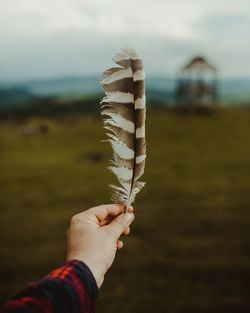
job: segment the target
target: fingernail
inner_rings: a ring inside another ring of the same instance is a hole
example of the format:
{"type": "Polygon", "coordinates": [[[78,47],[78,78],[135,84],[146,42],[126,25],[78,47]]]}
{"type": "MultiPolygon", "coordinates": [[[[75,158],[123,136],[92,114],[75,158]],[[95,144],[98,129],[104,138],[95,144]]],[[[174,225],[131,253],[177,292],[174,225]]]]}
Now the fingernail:
{"type": "Polygon", "coordinates": [[[133,217],[132,214],[127,212],[127,213],[124,214],[124,219],[127,221],[125,222],[130,222],[131,221],[133,217]]]}

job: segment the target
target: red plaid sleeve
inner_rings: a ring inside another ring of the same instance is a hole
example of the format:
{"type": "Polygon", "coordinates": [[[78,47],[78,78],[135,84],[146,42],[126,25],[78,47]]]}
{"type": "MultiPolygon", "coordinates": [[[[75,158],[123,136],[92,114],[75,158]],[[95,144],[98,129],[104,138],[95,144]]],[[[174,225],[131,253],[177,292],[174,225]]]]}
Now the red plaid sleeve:
{"type": "Polygon", "coordinates": [[[94,311],[96,301],[98,294],[98,290],[96,282],[89,268],[81,261],[74,260],[66,262],[60,267],[54,270],[38,282],[30,283],[27,288],[5,304],[2,313],[81,313],[90,313],[94,311]]]}

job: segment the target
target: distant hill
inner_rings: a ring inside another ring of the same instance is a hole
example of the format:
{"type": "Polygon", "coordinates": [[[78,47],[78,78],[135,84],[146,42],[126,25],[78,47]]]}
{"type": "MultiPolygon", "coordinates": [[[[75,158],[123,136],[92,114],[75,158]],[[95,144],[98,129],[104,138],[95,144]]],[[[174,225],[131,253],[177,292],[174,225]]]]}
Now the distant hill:
{"type": "Polygon", "coordinates": [[[220,97],[222,102],[226,104],[233,104],[237,102],[238,103],[246,104],[250,105],[250,78],[248,79],[238,79],[222,80],[219,84],[220,97]]]}
{"type": "Polygon", "coordinates": [[[0,109],[6,107],[12,107],[18,105],[24,104],[34,99],[36,97],[29,91],[30,90],[26,87],[16,86],[18,87],[0,87],[0,109]]]}
{"type": "MultiPolygon", "coordinates": [[[[35,99],[47,97],[51,97],[61,99],[69,98],[90,97],[96,96],[101,98],[103,94],[102,90],[100,86],[99,77],[95,76],[91,77],[67,77],[55,79],[41,80],[37,80],[22,82],[11,83],[4,87],[0,85],[0,109],[4,107],[19,105],[24,103],[31,102],[35,99]]],[[[219,101],[224,105],[241,104],[250,106],[250,78],[248,79],[221,80],[219,83],[219,101]]],[[[155,103],[163,103],[167,106],[171,106],[173,102],[176,83],[174,79],[158,77],[146,79],[147,89],[147,99],[155,103]]]]}
{"type": "Polygon", "coordinates": [[[98,77],[67,77],[63,78],[43,80],[28,81],[19,85],[24,88],[28,88],[32,93],[44,96],[55,96],[59,97],[64,96],[70,96],[91,95],[96,94],[101,92],[100,85],[98,77]]]}

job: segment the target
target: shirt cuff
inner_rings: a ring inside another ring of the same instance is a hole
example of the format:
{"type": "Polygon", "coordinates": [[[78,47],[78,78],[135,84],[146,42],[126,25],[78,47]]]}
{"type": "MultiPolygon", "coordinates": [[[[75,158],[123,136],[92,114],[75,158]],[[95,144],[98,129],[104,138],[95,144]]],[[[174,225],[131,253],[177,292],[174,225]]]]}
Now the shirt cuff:
{"type": "Polygon", "coordinates": [[[98,288],[97,283],[92,273],[92,272],[87,265],[83,262],[79,260],[71,260],[63,263],[62,266],[63,267],[71,268],[81,281],[87,290],[88,293],[91,300],[91,301],[95,301],[98,296],[98,288]]]}

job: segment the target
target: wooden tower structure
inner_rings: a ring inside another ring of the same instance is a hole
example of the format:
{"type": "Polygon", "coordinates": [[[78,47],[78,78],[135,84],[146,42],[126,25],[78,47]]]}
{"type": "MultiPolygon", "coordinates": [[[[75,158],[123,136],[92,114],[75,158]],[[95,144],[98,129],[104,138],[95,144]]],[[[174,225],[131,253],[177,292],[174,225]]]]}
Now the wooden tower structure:
{"type": "Polygon", "coordinates": [[[175,96],[175,104],[176,108],[186,111],[213,112],[217,105],[217,69],[212,65],[203,57],[198,56],[193,59],[181,69],[179,77],[177,81],[175,96]]]}

